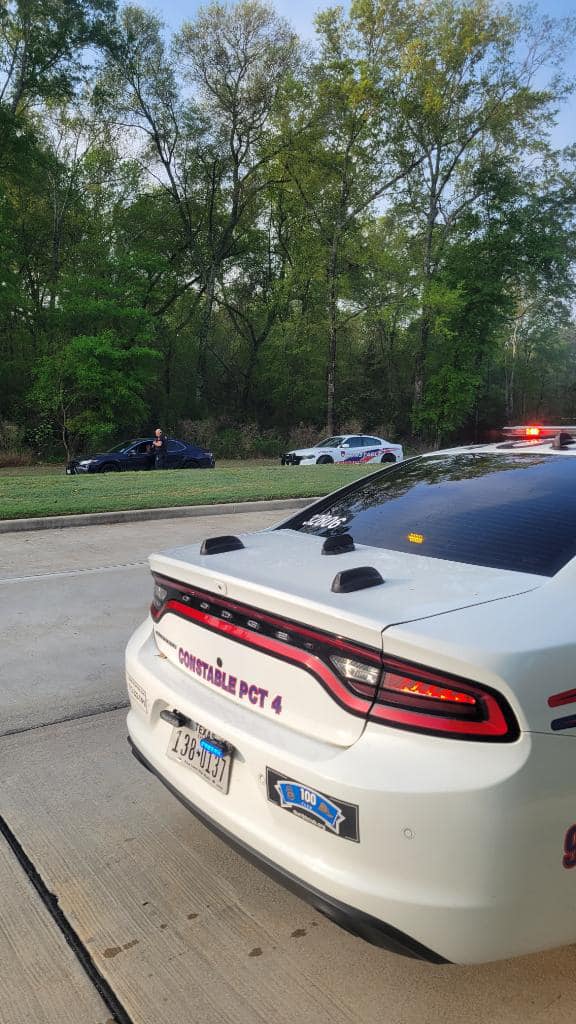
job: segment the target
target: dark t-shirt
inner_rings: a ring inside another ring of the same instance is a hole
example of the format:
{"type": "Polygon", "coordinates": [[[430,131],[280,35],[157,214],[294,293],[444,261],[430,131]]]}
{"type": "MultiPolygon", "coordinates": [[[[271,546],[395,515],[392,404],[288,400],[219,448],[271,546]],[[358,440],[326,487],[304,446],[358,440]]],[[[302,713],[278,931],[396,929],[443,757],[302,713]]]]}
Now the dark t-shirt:
{"type": "Polygon", "coordinates": [[[164,462],[166,456],[167,450],[167,440],[164,434],[159,438],[155,438],[156,441],[160,440],[161,445],[153,444],[152,449],[156,463],[160,463],[164,462]]]}

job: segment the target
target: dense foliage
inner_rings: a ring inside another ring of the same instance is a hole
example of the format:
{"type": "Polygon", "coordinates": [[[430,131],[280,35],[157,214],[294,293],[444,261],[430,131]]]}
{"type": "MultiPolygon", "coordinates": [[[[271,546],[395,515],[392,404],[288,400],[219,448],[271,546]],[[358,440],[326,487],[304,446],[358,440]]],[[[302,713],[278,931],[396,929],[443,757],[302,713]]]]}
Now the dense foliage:
{"type": "Polygon", "coordinates": [[[369,430],[430,443],[480,435],[484,427],[508,420],[576,418],[576,349],[573,317],[576,147],[554,152],[549,133],[569,91],[558,55],[570,52],[573,24],[536,19],[533,9],[499,7],[489,0],[352,0],[349,15],[334,7],[318,14],[315,45],[302,42],[283,19],[259,0],[209,4],[172,36],[152,12],[132,5],[117,9],[113,0],[5,0],[0,10],[0,360],[0,444],[50,451],[62,441],[69,450],[162,425],[229,453],[275,453],[287,439],[308,441],[322,428],[369,430]]]}

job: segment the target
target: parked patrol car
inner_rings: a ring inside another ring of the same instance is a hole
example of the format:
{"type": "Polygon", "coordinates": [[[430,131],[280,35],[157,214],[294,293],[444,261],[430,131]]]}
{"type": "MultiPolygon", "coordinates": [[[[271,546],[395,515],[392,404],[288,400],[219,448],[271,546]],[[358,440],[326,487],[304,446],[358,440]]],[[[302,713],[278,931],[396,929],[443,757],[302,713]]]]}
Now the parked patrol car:
{"type": "Polygon", "coordinates": [[[327,464],[340,462],[355,463],[395,463],[403,460],[403,450],[401,445],[392,443],[384,439],[370,435],[340,435],[327,438],[310,448],[290,451],[281,455],[281,465],[304,465],[327,464]]]}
{"type": "Polygon", "coordinates": [[[254,534],[218,537],[149,558],[155,582],[151,613],[127,645],[128,732],[135,755],[170,791],[220,835],[336,921],[370,941],[431,962],[478,963],[576,941],[576,745],[576,625],[576,428],[531,427],[514,429],[502,442],[430,453],[371,474],[292,516],[277,528],[254,534]]]}

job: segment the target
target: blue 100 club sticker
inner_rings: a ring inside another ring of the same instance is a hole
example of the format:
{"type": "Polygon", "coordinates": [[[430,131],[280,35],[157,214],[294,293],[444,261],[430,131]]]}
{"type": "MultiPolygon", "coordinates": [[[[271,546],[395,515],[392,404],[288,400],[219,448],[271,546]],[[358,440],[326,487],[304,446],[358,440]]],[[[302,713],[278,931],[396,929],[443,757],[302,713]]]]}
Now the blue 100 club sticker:
{"type": "Polygon", "coordinates": [[[278,773],[267,766],[267,799],[276,804],[284,810],[333,835],[359,843],[358,806],[319,792],[313,788],[278,773]]]}

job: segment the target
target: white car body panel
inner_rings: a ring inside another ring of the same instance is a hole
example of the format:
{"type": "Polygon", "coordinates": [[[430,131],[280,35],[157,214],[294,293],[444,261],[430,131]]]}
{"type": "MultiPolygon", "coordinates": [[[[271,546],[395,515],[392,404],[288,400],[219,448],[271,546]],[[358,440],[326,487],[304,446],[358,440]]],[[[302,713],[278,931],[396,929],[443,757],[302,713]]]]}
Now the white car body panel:
{"type": "Polygon", "coordinates": [[[320,556],[323,540],[314,536],[290,533],[289,542],[279,544],[279,533],[272,530],[259,533],[238,535],[247,546],[241,551],[202,556],[199,544],[151,555],[149,560],[152,571],[252,604],[259,595],[263,608],[300,621],[313,621],[317,627],[331,631],[343,631],[347,637],[372,646],[379,646],[381,630],[392,623],[435,615],[459,608],[516,594],[542,586],[544,577],[499,570],[357,545],[355,552],[335,557],[320,556]],[[337,572],[368,563],[379,570],[387,584],[376,595],[368,589],[343,595],[331,592],[331,584],[337,572]]]}
{"type": "Polygon", "coordinates": [[[576,941],[576,875],[563,860],[565,837],[576,820],[572,740],[576,726],[554,733],[554,718],[571,709],[550,707],[548,697],[575,688],[576,640],[572,611],[576,566],[574,558],[554,577],[507,571],[357,544],[355,551],[333,557],[321,555],[323,539],[312,534],[267,532],[242,536],[244,549],[202,556],[198,545],[150,556],[156,576],[234,602],[383,652],[384,657],[421,665],[498,692],[507,702],[519,726],[518,738],[506,743],[471,742],[403,730],[350,713],[305,670],[165,611],[158,624],[149,617],[129,641],[125,663],[131,704],[128,725],[131,742],[149,767],[185,802],[227,834],[303,886],[382,922],[438,957],[458,963],[478,963],[522,954],[576,941]],[[173,727],[159,715],[173,709],[228,741],[235,750],[227,796],[185,767],[166,758],[173,727]],[[269,771],[357,811],[358,834],[354,839],[313,824],[269,799],[269,771]],[[253,695],[230,692],[182,664],[184,650],[255,686],[253,695]],[[385,585],[347,594],[331,592],[335,573],[367,564],[379,570],[385,585]],[[273,712],[271,699],[282,694],[282,713],[273,712]]]}
{"type": "MultiPolygon", "coordinates": [[[[390,551],[377,551],[358,545],[355,552],[338,558],[322,557],[314,576],[305,573],[309,564],[317,559],[323,541],[316,537],[295,533],[282,554],[278,555],[278,534],[269,531],[240,537],[247,547],[237,552],[202,556],[198,545],[149,557],[152,572],[252,605],[257,594],[266,610],[293,620],[314,621],[315,626],[331,633],[344,633],[350,639],[380,650],[382,630],[394,622],[442,614],[448,611],[486,601],[495,601],[542,584],[542,578],[475,567],[412,555],[407,565],[406,555],[390,551]],[[368,558],[387,580],[376,599],[368,590],[346,595],[331,593],[330,586],[337,571],[365,564],[368,558]],[[438,584],[439,572],[445,582],[440,591],[438,584]]],[[[307,672],[281,662],[272,663],[274,680],[272,684],[270,658],[219,636],[217,644],[219,657],[236,679],[243,679],[269,692],[263,706],[255,702],[253,707],[256,714],[274,720],[276,716],[272,706],[272,694],[283,697],[282,724],[303,733],[344,747],[353,744],[363,732],[364,719],[350,715],[316,684],[312,686],[307,672]]],[[[214,664],[214,638],[201,627],[168,614],[155,629],[159,651],[181,669],[181,650],[214,664]]],[[[209,687],[214,685],[192,671],[191,684],[209,687]]],[[[221,691],[223,697],[237,704],[241,698],[237,692],[221,691]]]]}

